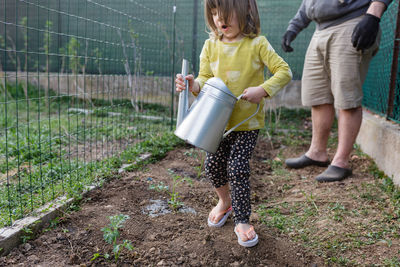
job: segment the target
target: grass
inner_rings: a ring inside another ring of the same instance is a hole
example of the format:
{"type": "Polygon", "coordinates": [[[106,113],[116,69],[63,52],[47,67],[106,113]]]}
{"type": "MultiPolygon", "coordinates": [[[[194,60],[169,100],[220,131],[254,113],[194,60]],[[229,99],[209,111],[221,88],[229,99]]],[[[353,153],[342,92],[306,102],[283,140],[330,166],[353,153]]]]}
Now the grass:
{"type": "MultiPolygon", "coordinates": [[[[399,239],[400,229],[398,222],[399,219],[396,214],[400,210],[400,206],[392,205],[387,206],[386,200],[382,198],[366,199],[362,195],[373,193],[371,191],[377,191],[384,196],[386,194],[377,188],[382,185],[381,180],[376,180],[373,187],[367,187],[361,190],[361,194],[355,201],[360,206],[346,207],[345,201],[337,200],[328,201],[324,203],[321,198],[311,195],[305,195],[304,201],[298,202],[284,202],[277,205],[270,203],[260,205],[257,211],[263,221],[267,226],[275,228],[279,231],[287,235],[295,241],[300,243],[314,253],[325,258],[327,264],[335,263],[339,264],[351,265],[352,260],[346,258],[354,251],[366,249],[370,246],[378,243],[384,245],[390,246],[392,242],[399,239]],[[392,212],[388,211],[392,208],[392,212]]],[[[397,199],[391,198],[391,201],[396,203],[397,199]]],[[[354,263],[360,264],[363,262],[356,262],[354,263]]]]}
{"type": "Polygon", "coordinates": [[[22,86],[15,87],[7,84],[8,95],[0,95],[0,108],[5,111],[0,113],[0,228],[8,225],[17,219],[24,217],[35,209],[62,195],[77,196],[90,184],[99,183],[112,176],[123,163],[133,163],[130,168],[137,168],[142,164],[158,159],[180,142],[170,131],[170,119],[164,114],[169,114],[168,108],[155,104],[142,103],[143,110],[138,113],[132,107],[129,100],[113,100],[113,104],[104,100],[95,100],[92,106],[82,100],[73,97],[57,96],[54,91],[49,91],[53,101],[46,107],[42,98],[43,92],[31,85],[27,86],[29,101],[25,99],[22,86]],[[80,112],[69,112],[69,108],[78,108],[95,111],[87,114],[80,112]],[[144,153],[151,153],[151,157],[144,161],[140,160],[140,155],[144,153]],[[141,115],[159,116],[161,120],[148,120],[141,115]],[[119,113],[113,117],[109,112],[119,113]]]}
{"type": "MultiPolygon", "coordinates": [[[[281,144],[281,148],[277,156],[267,162],[272,169],[272,175],[267,178],[272,180],[278,192],[282,192],[278,198],[268,200],[256,209],[261,221],[268,227],[275,229],[301,245],[311,254],[321,256],[327,265],[342,266],[365,266],[365,262],[374,262],[380,266],[399,266],[399,260],[398,241],[400,237],[400,189],[394,185],[392,180],[379,170],[374,162],[356,146],[353,154],[357,156],[361,166],[358,166],[357,172],[362,172],[362,176],[366,176],[372,178],[340,186],[335,183],[328,187],[322,187],[297,176],[295,171],[288,170],[283,163],[288,147],[292,151],[303,151],[309,147],[311,129],[305,130],[305,127],[310,120],[310,112],[306,110],[296,111],[282,109],[278,123],[276,113],[272,114],[272,121],[263,132],[272,142],[281,144]],[[376,253],[371,251],[380,247],[384,248],[380,258],[372,259],[370,254],[377,257],[376,253]]],[[[328,146],[334,152],[337,139],[337,125],[335,124],[328,146]]]]}

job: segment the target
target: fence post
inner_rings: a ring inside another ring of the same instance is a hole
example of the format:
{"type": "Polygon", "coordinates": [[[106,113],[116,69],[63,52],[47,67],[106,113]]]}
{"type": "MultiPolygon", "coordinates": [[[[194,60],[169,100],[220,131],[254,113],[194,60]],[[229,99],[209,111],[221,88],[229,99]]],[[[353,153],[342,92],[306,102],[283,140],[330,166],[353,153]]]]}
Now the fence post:
{"type": "Polygon", "coordinates": [[[174,100],[175,80],[175,49],[176,29],[176,0],[174,0],[173,11],[173,29],[172,48],[172,71],[171,78],[172,78],[171,85],[171,115],[170,128],[172,131],[173,127],[174,109],[174,100]]]}
{"type": "MultiPolygon", "coordinates": [[[[10,183],[9,168],[9,164],[8,159],[9,159],[8,136],[8,123],[7,118],[4,123],[4,134],[6,142],[5,142],[6,172],[6,179],[7,195],[8,203],[6,204],[8,209],[9,215],[9,225],[12,225],[12,212],[11,203],[10,183]]],[[[8,116],[8,98],[7,77],[6,73],[8,69],[7,68],[7,23],[4,23],[4,63],[4,99],[5,97],[4,104],[4,115],[6,119],[8,116]]],[[[4,1],[4,8],[5,12],[7,10],[6,1],[4,1]]],[[[6,13],[4,13],[4,21],[7,21],[6,13]]]]}
{"type": "Polygon", "coordinates": [[[386,120],[393,116],[393,112],[395,95],[396,81],[397,77],[399,52],[400,46],[400,4],[398,5],[397,16],[396,27],[395,31],[394,46],[392,62],[391,74],[389,91],[388,100],[388,107],[386,116],[386,120]]]}
{"type": "Polygon", "coordinates": [[[198,74],[197,73],[197,47],[198,31],[197,27],[198,23],[198,0],[194,0],[193,11],[193,33],[192,52],[192,63],[194,75],[198,74]]]}

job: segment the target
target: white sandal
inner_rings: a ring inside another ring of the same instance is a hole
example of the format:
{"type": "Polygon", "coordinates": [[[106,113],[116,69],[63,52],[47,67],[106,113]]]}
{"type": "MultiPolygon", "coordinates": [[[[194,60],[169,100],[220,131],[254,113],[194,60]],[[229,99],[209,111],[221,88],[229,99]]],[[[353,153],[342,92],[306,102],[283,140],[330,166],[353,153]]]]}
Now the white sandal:
{"type": "Polygon", "coordinates": [[[254,231],[254,227],[252,226],[251,226],[248,231],[244,232],[238,229],[235,226],[234,231],[238,238],[238,242],[241,246],[246,247],[252,247],[258,244],[258,235],[256,234],[254,238],[250,240],[244,241],[240,238],[239,232],[247,236],[249,232],[254,231]]]}
{"type": "Polygon", "coordinates": [[[212,222],[208,216],[208,226],[211,227],[222,227],[225,223],[227,220],[227,219],[232,212],[232,207],[230,207],[225,211],[220,213],[217,215],[223,214],[225,214],[224,215],[219,222],[215,223],[212,222]]]}

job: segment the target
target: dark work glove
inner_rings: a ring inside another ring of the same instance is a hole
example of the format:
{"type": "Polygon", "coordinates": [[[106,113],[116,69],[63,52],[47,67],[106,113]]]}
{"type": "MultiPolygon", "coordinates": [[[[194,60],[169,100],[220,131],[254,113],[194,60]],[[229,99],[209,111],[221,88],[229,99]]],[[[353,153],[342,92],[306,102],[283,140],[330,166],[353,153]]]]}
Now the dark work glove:
{"type": "Polygon", "coordinates": [[[354,46],[357,50],[364,50],[370,48],[374,43],[376,39],[379,30],[379,26],[380,18],[370,14],[365,14],[361,21],[356,25],[352,34],[352,40],[353,48],[354,46]]]}
{"type": "Polygon", "coordinates": [[[284,52],[292,52],[293,50],[293,49],[290,45],[292,41],[296,38],[297,34],[295,32],[291,31],[286,31],[283,37],[282,36],[282,41],[281,46],[284,52]]]}

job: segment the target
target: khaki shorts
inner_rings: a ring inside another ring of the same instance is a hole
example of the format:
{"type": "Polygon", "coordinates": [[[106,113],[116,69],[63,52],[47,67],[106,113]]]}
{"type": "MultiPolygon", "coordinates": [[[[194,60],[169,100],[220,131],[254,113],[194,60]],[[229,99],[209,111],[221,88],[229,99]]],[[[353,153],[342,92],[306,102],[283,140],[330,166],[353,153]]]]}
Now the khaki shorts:
{"type": "Polygon", "coordinates": [[[313,106],[325,104],[334,104],[335,108],[340,109],[349,109],[361,106],[363,94],[362,89],[362,85],[366,77],[370,60],[378,51],[380,36],[380,31],[374,45],[368,49],[363,51],[358,51],[352,46],[351,37],[354,28],[363,17],[359,17],[335,26],[322,30],[315,31],[309,45],[305,58],[302,81],[302,102],[304,106],[313,106]]]}

